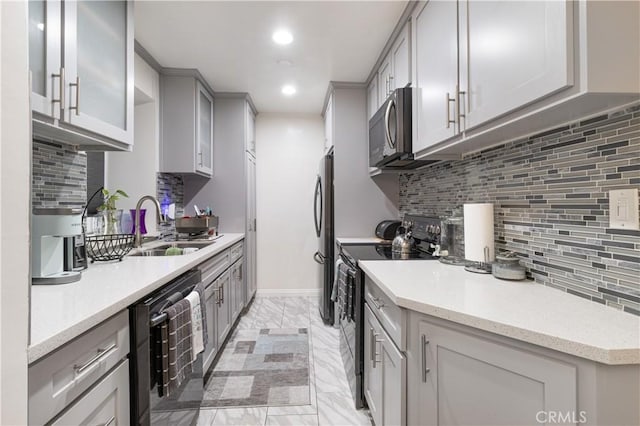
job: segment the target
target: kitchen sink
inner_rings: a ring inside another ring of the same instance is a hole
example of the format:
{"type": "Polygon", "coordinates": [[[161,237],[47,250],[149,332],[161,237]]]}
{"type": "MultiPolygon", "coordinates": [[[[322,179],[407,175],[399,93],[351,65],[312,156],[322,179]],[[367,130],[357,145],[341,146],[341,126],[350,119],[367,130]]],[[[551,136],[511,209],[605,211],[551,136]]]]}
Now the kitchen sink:
{"type": "MultiPolygon", "coordinates": [[[[189,248],[192,249],[199,249],[204,248],[216,242],[214,241],[178,241],[176,242],[168,243],[157,246],[150,248],[143,248],[140,250],[129,255],[130,256],[142,257],[145,256],[165,256],[166,250],[171,247],[177,247],[183,249],[189,248]]],[[[184,250],[180,255],[184,255],[192,253],[194,251],[186,252],[185,254],[184,250]]]]}

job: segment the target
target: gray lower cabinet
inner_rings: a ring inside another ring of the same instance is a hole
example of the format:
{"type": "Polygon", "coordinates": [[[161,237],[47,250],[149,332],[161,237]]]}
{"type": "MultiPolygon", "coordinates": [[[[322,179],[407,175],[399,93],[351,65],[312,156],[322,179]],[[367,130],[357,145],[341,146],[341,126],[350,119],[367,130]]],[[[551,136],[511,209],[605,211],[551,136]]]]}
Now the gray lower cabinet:
{"type": "Polygon", "coordinates": [[[126,358],[129,353],[129,317],[127,311],[123,311],[45,357],[29,366],[28,374],[29,386],[29,424],[48,424],[53,420],[54,424],[106,424],[113,418],[112,424],[129,424],[129,389],[128,362],[126,358]]]}
{"type": "Polygon", "coordinates": [[[126,425],[130,422],[129,397],[129,360],[123,360],[118,367],[101,380],[98,384],[74,404],[63,414],[50,424],[53,426],[76,425],[102,425],[107,426],[126,425]]]}
{"type": "Polygon", "coordinates": [[[365,394],[374,423],[378,426],[387,425],[406,425],[405,385],[406,381],[406,358],[398,349],[392,340],[367,304],[365,304],[365,313],[364,346],[365,363],[364,376],[365,394]]]}
{"type": "Polygon", "coordinates": [[[198,266],[202,275],[202,282],[205,289],[204,304],[207,320],[207,332],[208,342],[204,349],[203,360],[204,372],[210,369],[225,339],[229,334],[244,305],[243,294],[243,241],[237,243],[230,248],[212,257],[198,266]]]}
{"type": "Polygon", "coordinates": [[[206,314],[207,324],[207,344],[204,349],[203,358],[203,366],[205,372],[211,365],[218,351],[218,347],[217,334],[215,325],[218,289],[217,287],[217,283],[215,280],[205,284],[205,297],[204,306],[206,314]]]}
{"type": "Polygon", "coordinates": [[[243,262],[242,258],[234,263],[231,268],[230,273],[231,299],[230,297],[232,315],[231,313],[231,322],[233,323],[239,316],[244,306],[243,299],[243,262]]]}
{"type": "Polygon", "coordinates": [[[216,280],[216,284],[218,291],[216,314],[216,322],[217,338],[218,342],[223,342],[227,336],[232,326],[231,317],[231,312],[232,298],[230,292],[230,278],[231,276],[230,271],[226,271],[221,277],[216,280]]]}
{"type": "Polygon", "coordinates": [[[409,407],[409,423],[417,421],[424,425],[529,425],[538,423],[539,413],[576,413],[577,394],[576,367],[559,360],[523,350],[420,319],[413,323],[415,332],[411,337],[411,348],[416,350],[413,362],[409,367],[409,393],[415,396],[409,407]]]}

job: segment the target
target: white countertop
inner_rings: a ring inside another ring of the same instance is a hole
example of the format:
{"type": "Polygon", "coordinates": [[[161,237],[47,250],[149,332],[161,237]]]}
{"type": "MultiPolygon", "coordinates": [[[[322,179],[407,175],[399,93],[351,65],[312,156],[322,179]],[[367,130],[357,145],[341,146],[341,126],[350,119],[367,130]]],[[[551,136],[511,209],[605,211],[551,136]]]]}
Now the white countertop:
{"type": "Polygon", "coordinates": [[[404,308],[515,339],[606,364],[640,364],[640,317],[592,302],[531,281],[502,281],[491,276],[471,273],[458,266],[446,265],[436,261],[360,261],[359,266],[395,304],[404,308]]]}
{"type": "MultiPolygon", "coordinates": [[[[179,256],[138,257],[134,256],[127,256],[120,262],[96,262],[83,271],[81,280],[74,283],[59,285],[36,285],[31,287],[31,343],[28,349],[28,362],[33,362],[114,315],[161,286],[244,238],[244,234],[224,234],[212,244],[193,253],[179,256]]],[[[167,243],[159,241],[144,246],[151,247],[167,243]]]]}
{"type": "Polygon", "coordinates": [[[391,244],[391,240],[386,240],[380,239],[376,237],[337,237],[336,240],[339,245],[346,244],[359,244],[384,243],[386,242],[391,244]]]}

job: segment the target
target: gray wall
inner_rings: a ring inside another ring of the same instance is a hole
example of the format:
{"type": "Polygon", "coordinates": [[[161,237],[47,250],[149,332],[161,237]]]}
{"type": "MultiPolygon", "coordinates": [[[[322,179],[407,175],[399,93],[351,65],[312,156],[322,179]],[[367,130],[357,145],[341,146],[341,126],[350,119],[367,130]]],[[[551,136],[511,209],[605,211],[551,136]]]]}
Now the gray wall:
{"type": "Polygon", "coordinates": [[[86,202],[87,194],[87,155],[83,152],[74,151],[70,146],[59,144],[33,140],[32,170],[32,207],[62,207],[83,208],[86,202]]]}
{"type": "Polygon", "coordinates": [[[214,215],[219,216],[219,232],[245,232],[245,184],[244,173],[245,151],[245,120],[246,100],[243,96],[232,98],[216,97],[214,105],[214,162],[213,178],[207,179],[197,176],[185,176],[185,193],[186,211],[193,216],[193,204],[202,209],[210,206],[214,215]]]}
{"type": "Polygon", "coordinates": [[[335,237],[373,237],[377,223],[385,219],[396,219],[398,215],[397,201],[398,187],[398,179],[396,175],[379,176],[373,179],[369,176],[368,127],[365,87],[341,87],[338,82],[334,86],[333,110],[334,158],[334,197],[335,237]]]}
{"type": "Polygon", "coordinates": [[[519,254],[531,277],[537,282],[601,303],[640,315],[640,231],[608,229],[608,190],[639,187],[640,182],[640,104],[632,108],[569,124],[556,129],[467,156],[460,161],[442,162],[417,172],[401,174],[400,179],[400,209],[402,213],[433,215],[448,215],[453,207],[468,202],[493,202],[495,207],[495,230],[496,250],[512,250],[519,254]]]}

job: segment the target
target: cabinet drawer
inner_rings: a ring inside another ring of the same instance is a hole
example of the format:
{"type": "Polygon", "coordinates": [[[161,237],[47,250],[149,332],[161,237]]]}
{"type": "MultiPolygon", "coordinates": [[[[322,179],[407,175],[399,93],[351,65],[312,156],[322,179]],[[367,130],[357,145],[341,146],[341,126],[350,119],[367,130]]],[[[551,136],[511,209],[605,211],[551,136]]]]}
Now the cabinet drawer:
{"type": "Polygon", "coordinates": [[[124,311],[74,340],[48,356],[29,367],[28,373],[29,379],[29,424],[44,424],[65,408],[68,404],[79,396],[97,381],[129,353],[129,335],[128,312],[124,311]]]}
{"type": "Polygon", "coordinates": [[[365,292],[365,299],[371,310],[398,348],[402,351],[406,350],[405,327],[406,318],[403,310],[393,303],[390,298],[371,281],[370,278],[366,277],[365,292]]]}
{"type": "Polygon", "coordinates": [[[205,287],[208,285],[219,276],[230,266],[231,262],[229,257],[230,249],[223,252],[204,262],[197,267],[200,269],[202,277],[202,282],[205,287]]]}
{"type": "Polygon", "coordinates": [[[118,367],[104,378],[92,389],[76,402],[56,420],[50,424],[53,426],[74,425],[96,425],[115,426],[128,424],[130,419],[129,406],[129,360],[124,360],[118,367]]]}
{"type": "Polygon", "coordinates": [[[232,263],[243,256],[243,242],[240,242],[230,248],[230,262],[232,263]]]}

